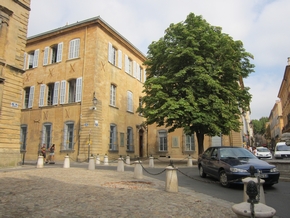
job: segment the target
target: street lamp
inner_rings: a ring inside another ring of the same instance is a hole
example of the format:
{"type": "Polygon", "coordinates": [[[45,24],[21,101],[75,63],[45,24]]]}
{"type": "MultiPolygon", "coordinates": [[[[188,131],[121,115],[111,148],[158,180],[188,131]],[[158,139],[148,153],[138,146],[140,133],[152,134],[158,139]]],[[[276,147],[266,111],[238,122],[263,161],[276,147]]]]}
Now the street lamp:
{"type": "Polygon", "coordinates": [[[95,96],[95,92],[93,93],[93,97],[92,101],[93,105],[90,109],[92,110],[96,110],[96,106],[98,101],[96,97],[95,96]]]}

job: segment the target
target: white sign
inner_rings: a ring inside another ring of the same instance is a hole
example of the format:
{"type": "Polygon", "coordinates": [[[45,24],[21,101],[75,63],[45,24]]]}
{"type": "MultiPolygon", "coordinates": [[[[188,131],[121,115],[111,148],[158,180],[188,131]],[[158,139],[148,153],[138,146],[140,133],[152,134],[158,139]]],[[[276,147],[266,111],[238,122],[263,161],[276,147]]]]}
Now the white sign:
{"type": "Polygon", "coordinates": [[[98,121],[96,119],[95,121],[95,125],[97,128],[98,124],[98,121]]]}
{"type": "Polygon", "coordinates": [[[11,107],[18,108],[18,103],[12,102],[11,103],[11,107]]]}

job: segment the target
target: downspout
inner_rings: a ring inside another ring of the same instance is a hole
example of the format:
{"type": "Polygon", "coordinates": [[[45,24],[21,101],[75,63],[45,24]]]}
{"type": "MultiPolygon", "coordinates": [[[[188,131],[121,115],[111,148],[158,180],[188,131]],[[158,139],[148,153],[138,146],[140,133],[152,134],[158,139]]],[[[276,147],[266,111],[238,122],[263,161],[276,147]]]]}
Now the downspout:
{"type": "Polygon", "coordinates": [[[78,147],[77,156],[79,156],[80,150],[80,139],[81,123],[82,113],[83,103],[82,105],[83,101],[83,98],[84,94],[83,96],[84,84],[83,86],[84,82],[84,73],[85,65],[86,55],[85,57],[86,52],[86,48],[87,32],[87,28],[86,26],[85,33],[84,45],[83,60],[82,77],[82,92],[80,108],[79,124],[78,137],[78,147]]]}

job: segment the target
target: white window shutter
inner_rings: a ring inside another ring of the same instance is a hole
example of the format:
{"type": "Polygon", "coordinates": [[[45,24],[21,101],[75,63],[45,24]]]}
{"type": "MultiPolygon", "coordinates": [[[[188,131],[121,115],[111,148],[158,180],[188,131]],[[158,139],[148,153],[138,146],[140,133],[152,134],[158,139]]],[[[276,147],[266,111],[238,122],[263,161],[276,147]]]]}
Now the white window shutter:
{"type": "Polygon", "coordinates": [[[62,42],[58,44],[57,53],[57,58],[56,62],[61,62],[62,60],[62,56],[63,46],[63,42],[62,42]]]}
{"type": "Polygon", "coordinates": [[[63,149],[66,150],[67,148],[67,124],[65,124],[64,130],[64,134],[63,137],[64,135],[63,142],[63,149]]]}
{"type": "Polygon", "coordinates": [[[114,62],[112,60],[113,57],[112,56],[112,45],[109,41],[108,46],[108,59],[109,63],[110,63],[114,62]]]}
{"type": "Polygon", "coordinates": [[[66,95],[66,80],[62,80],[61,82],[60,93],[60,104],[65,104],[66,102],[66,97],[65,99],[66,95]]]}
{"type": "Polygon", "coordinates": [[[137,62],[136,66],[136,70],[137,74],[136,77],[140,82],[140,74],[141,74],[140,70],[140,66],[137,62]]]}
{"type": "Polygon", "coordinates": [[[80,43],[80,39],[75,39],[75,43],[74,56],[72,57],[77,58],[79,57],[80,43]]]}
{"type": "Polygon", "coordinates": [[[36,49],[34,53],[33,64],[33,68],[37,67],[38,65],[39,50],[40,49],[37,49],[37,51],[36,49]]]}
{"type": "Polygon", "coordinates": [[[74,50],[75,42],[74,40],[71,40],[69,46],[69,59],[72,59],[73,57],[74,50]]]}
{"type": "Polygon", "coordinates": [[[144,72],[143,78],[143,82],[146,82],[146,70],[142,71],[144,72]]]}
{"type": "Polygon", "coordinates": [[[135,61],[133,61],[133,77],[136,78],[136,72],[137,74],[136,69],[136,65],[137,65],[135,61]]]}
{"type": "Polygon", "coordinates": [[[76,102],[81,102],[82,92],[82,77],[78,78],[77,77],[76,84],[76,102]]]}
{"type": "Polygon", "coordinates": [[[39,105],[40,107],[44,106],[44,98],[46,85],[45,84],[41,84],[40,89],[39,101],[39,105]]]}
{"type": "Polygon", "coordinates": [[[59,86],[59,82],[55,82],[54,87],[53,101],[53,105],[57,105],[58,104],[58,100],[59,86]]]}
{"type": "Polygon", "coordinates": [[[25,51],[24,56],[23,69],[24,70],[28,69],[27,68],[27,54],[25,51]]]}
{"type": "Polygon", "coordinates": [[[118,66],[121,70],[122,68],[122,51],[120,50],[118,50],[118,66]]]}
{"type": "MultiPolygon", "coordinates": [[[[41,146],[42,148],[43,144],[47,143],[45,142],[45,138],[46,130],[45,125],[43,125],[42,128],[42,133],[41,146]]],[[[47,146],[47,145],[46,144],[46,146],[47,146]]]]}
{"type": "Polygon", "coordinates": [[[30,89],[29,95],[28,108],[32,108],[33,104],[34,94],[34,86],[31,86],[30,89]]]}
{"type": "Polygon", "coordinates": [[[49,51],[49,47],[45,47],[44,52],[43,64],[44,66],[48,64],[48,57],[49,51]]]}
{"type": "Polygon", "coordinates": [[[125,55],[125,72],[128,73],[129,73],[129,60],[127,55],[125,55]]]}

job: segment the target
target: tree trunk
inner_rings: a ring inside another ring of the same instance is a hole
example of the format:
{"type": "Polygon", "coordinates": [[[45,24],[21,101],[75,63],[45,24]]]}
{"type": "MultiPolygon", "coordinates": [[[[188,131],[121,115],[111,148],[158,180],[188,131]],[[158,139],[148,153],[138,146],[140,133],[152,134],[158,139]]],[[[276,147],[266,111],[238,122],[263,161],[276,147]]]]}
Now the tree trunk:
{"type": "Polygon", "coordinates": [[[204,133],[202,132],[196,132],[197,139],[198,143],[198,154],[202,154],[204,151],[204,143],[203,145],[204,141],[204,133]]]}

